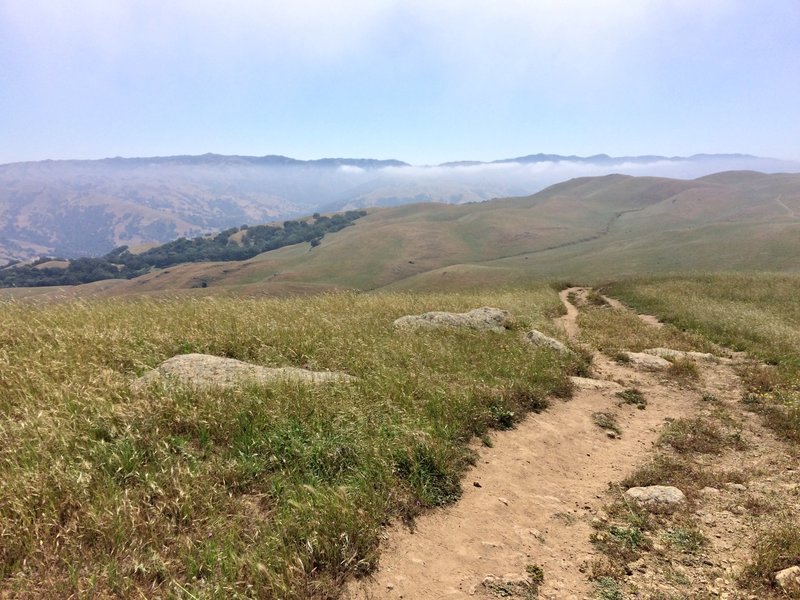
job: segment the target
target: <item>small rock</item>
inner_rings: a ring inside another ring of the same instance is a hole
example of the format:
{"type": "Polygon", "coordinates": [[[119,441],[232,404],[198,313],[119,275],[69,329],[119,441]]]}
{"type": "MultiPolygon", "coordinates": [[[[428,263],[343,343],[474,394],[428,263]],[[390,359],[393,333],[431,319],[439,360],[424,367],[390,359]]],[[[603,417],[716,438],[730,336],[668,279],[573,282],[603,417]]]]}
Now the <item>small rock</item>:
{"type": "Polygon", "coordinates": [[[747,513],[747,511],[745,507],[741,505],[737,505],[731,508],[731,512],[738,515],[742,515],[747,513]]]}
{"type": "Polygon", "coordinates": [[[796,565],[775,573],[775,580],[779,587],[788,594],[800,592],[800,566],[796,565]]]}
{"type": "Polygon", "coordinates": [[[473,486],[477,488],[481,488],[482,486],[479,482],[475,481],[474,483],[473,481],[473,486]]]}
{"type": "Polygon", "coordinates": [[[670,507],[685,502],[685,495],[681,490],[673,486],[649,486],[645,487],[634,487],[629,489],[625,492],[625,496],[641,505],[649,508],[670,507]]]}
{"type": "Polygon", "coordinates": [[[525,341],[536,347],[544,347],[558,352],[564,354],[572,354],[572,351],[565,345],[561,342],[544,334],[539,331],[534,329],[524,333],[522,336],[524,341],[525,341]]]}
{"type": "Polygon", "coordinates": [[[700,490],[700,494],[707,495],[716,495],[720,494],[720,490],[716,488],[712,487],[705,487],[700,490]]]}
{"type": "Polygon", "coordinates": [[[701,522],[710,527],[714,526],[716,522],[713,516],[709,514],[704,514],[704,515],[700,517],[701,522]]]}
{"type": "Polygon", "coordinates": [[[730,491],[742,492],[747,491],[747,487],[741,484],[729,482],[724,484],[725,488],[730,491]]]}
{"type": "Polygon", "coordinates": [[[394,589],[394,585],[391,583],[387,583],[386,588],[390,591],[394,589]]]}
{"type": "Polygon", "coordinates": [[[623,389],[623,386],[613,381],[573,376],[569,378],[575,388],[586,390],[599,390],[618,391],[623,389]]]}
{"type": "Polygon", "coordinates": [[[670,367],[672,363],[665,359],[651,354],[630,352],[624,352],[623,354],[631,365],[637,367],[647,370],[664,370],[670,367]]]}
{"type": "Polygon", "coordinates": [[[499,501],[505,505],[507,506],[509,505],[509,501],[506,499],[502,497],[498,497],[498,501],[499,501]]]}
{"type": "Polygon", "coordinates": [[[606,436],[611,439],[617,439],[619,436],[616,432],[610,429],[606,429],[605,432],[606,436]]]}
{"type": "Polygon", "coordinates": [[[669,348],[659,347],[645,350],[642,352],[663,358],[672,360],[681,359],[690,359],[707,361],[712,362],[719,362],[721,359],[713,354],[690,351],[682,351],[669,348]]]}
{"type": "Polygon", "coordinates": [[[646,572],[646,565],[644,559],[641,558],[632,562],[631,562],[626,565],[628,570],[632,572],[636,570],[642,572],[646,572]]]}

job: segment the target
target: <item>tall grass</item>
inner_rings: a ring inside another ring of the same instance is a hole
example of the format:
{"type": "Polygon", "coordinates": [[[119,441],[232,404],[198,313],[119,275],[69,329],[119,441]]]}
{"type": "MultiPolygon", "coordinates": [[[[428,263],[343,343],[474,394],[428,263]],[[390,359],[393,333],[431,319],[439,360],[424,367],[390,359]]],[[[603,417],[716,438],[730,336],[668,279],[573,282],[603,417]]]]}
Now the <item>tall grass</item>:
{"type": "Polygon", "coordinates": [[[800,304],[797,300],[800,289],[800,276],[771,274],[720,274],[715,275],[633,279],[614,284],[609,288],[612,293],[638,309],[654,313],[680,328],[699,332],[720,344],[743,351],[769,363],[778,365],[788,373],[800,371],[800,304]]]}
{"type": "Polygon", "coordinates": [[[751,393],[748,399],[752,405],[765,411],[767,422],[786,437],[800,443],[800,301],[800,276],[769,274],[724,274],[629,280],[609,286],[613,293],[640,310],[653,312],[678,327],[704,336],[720,344],[748,353],[752,357],[768,364],[767,368],[752,368],[743,372],[751,393]]]}
{"type": "Polygon", "coordinates": [[[542,323],[559,306],[555,292],[545,288],[476,294],[386,295],[339,294],[300,299],[237,299],[123,300],[36,305],[8,302],[0,306],[0,589],[17,596],[336,598],[344,577],[369,571],[375,564],[380,527],[393,518],[411,519],[422,509],[450,502],[460,495],[459,477],[473,458],[466,442],[494,426],[502,426],[542,407],[548,395],[568,392],[566,375],[579,365],[524,344],[516,332],[489,334],[467,331],[397,331],[391,326],[395,317],[432,310],[464,310],[484,305],[505,307],[517,317],[520,327],[542,323]],[[314,387],[288,383],[246,387],[229,391],[195,391],[165,384],[135,393],[130,384],[139,375],[172,355],[200,351],[270,366],[293,366],[344,371],[359,378],[354,384],[314,387]]]}

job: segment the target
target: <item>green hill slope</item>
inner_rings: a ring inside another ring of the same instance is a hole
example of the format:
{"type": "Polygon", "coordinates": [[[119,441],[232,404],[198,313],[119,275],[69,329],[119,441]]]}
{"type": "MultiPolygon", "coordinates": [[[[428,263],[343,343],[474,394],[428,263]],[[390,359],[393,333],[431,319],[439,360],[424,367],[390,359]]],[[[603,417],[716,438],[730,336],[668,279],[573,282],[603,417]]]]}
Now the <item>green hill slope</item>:
{"type": "Polygon", "coordinates": [[[162,293],[196,288],[192,293],[226,292],[280,295],[343,288],[367,290],[387,287],[408,290],[512,283],[533,278],[574,277],[595,280],[623,275],[698,269],[716,271],[747,270],[794,271],[800,251],[800,175],[729,172],[692,180],[615,175],[576,179],[558,184],[532,196],[465,205],[421,204],[374,210],[347,229],[326,236],[319,247],[299,244],[267,252],[246,261],[179,265],[115,285],[86,289],[93,294],[162,293]]]}

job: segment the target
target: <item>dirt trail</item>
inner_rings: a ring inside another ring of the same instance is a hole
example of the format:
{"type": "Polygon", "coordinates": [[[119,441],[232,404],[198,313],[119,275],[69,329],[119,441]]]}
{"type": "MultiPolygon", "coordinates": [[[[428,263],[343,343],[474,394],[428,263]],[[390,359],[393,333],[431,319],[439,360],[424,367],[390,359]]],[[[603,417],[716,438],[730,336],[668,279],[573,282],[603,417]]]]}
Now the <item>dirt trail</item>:
{"type": "MultiPolygon", "coordinates": [[[[603,506],[609,482],[617,482],[644,461],[666,419],[692,416],[700,404],[701,391],[684,389],[658,375],[615,363],[597,353],[593,365],[593,375],[598,381],[578,380],[573,398],[567,401],[556,400],[543,414],[531,415],[514,430],[494,435],[494,448],[481,448],[478,464],[465,475],[463,497],[454,505],[419,517],[414,533],[398,525],[387,532],[378,570],[368,579],[353,583],[343,596],[348,600],[388,598],[421,599],[491,597],[491,591],[482,583],[488,576],[524,579],[527,565],[541,565],[545,578],[538,597],[551,599],[588,598],[593,593],[583,568],[598,555],[590,543],[591,519],[603,506]],[[621,404],[614,394],[622,386],[636,386],[649,400],[645,411],[621,404]],[[614,413],[622,430],[622,438],[612,439],[592,421],[592,413],[602,411],[614,413]]],[[[581,288],[573,288],[560,293],[568,314],[556,320],[571,338],[577,336],[577,309],[569,300],[570,292],[585,293],[581,288]]],[[[720,393],[737,384],[732,373],[707,377],[704,369],[704,387],[720,393]]]]}

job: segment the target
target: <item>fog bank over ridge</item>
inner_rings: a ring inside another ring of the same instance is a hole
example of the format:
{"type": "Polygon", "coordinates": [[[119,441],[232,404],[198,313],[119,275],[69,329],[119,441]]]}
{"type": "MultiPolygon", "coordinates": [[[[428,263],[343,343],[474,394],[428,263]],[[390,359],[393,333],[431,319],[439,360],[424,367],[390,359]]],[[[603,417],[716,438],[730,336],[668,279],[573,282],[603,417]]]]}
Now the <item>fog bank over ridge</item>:
{"type": "Polygon", "coordinates": [[[429,166],[413,165],[397,160],[330,158],[304,161],[275,155],[257,157],[206,154],[198,156],[183,156],[26,162],[0,165],[0,263],[12,260],[27,260],[41,255],[73,257],[104,254],[116,246],[167,242],[182,236],[192,237],[244,224],[256,224],[325,212],[423,202],[459,204],[533,194],[550,185],[574,178],[616,174],[691,179],[723,171],[800,172],[800,163],[737,154],[666,157],[655,156],[613,157],[602,155],[586,157],[539,154],[488,162],[462,161],[429,166]]]}

